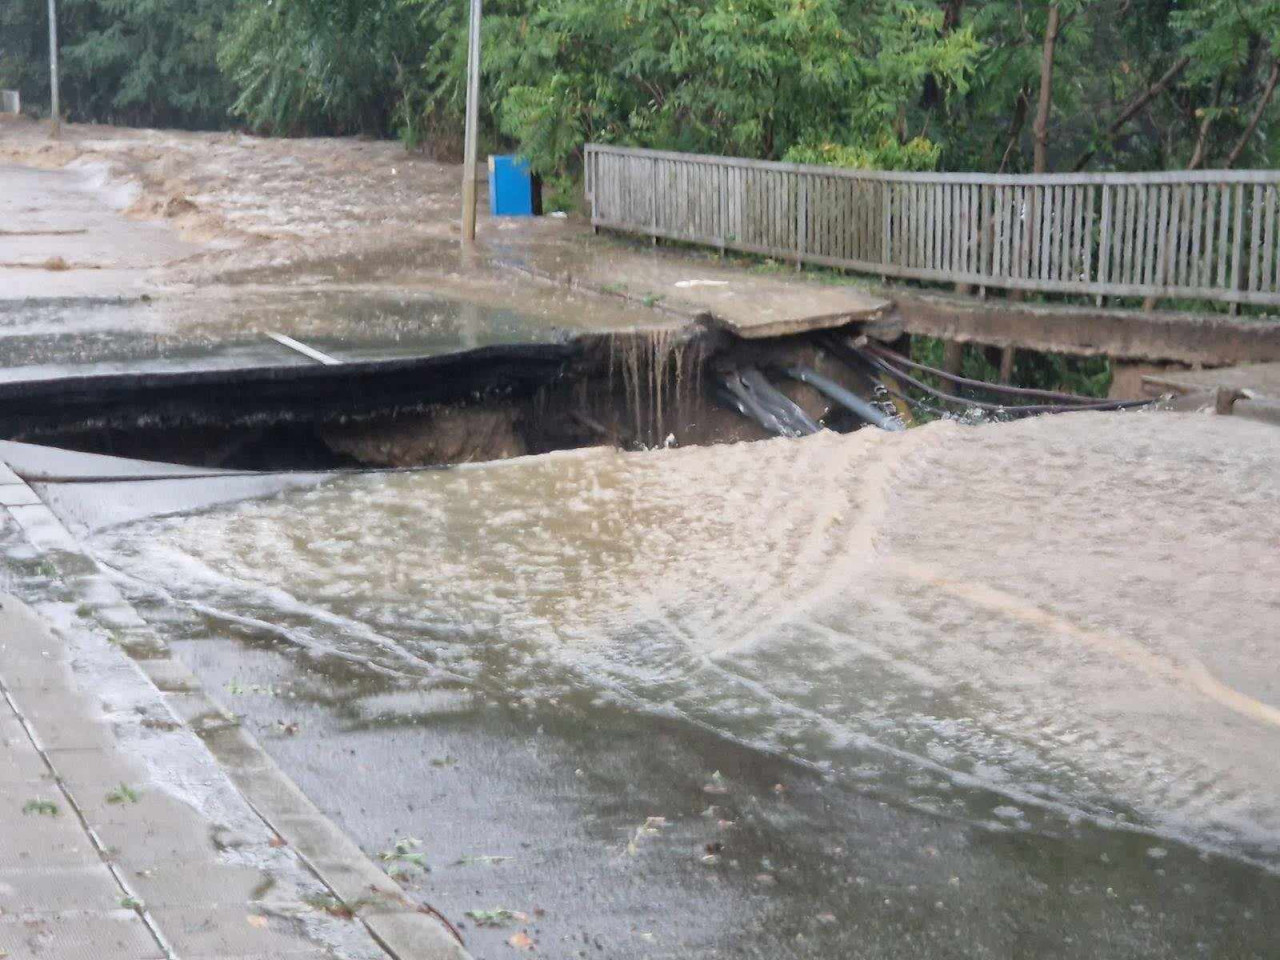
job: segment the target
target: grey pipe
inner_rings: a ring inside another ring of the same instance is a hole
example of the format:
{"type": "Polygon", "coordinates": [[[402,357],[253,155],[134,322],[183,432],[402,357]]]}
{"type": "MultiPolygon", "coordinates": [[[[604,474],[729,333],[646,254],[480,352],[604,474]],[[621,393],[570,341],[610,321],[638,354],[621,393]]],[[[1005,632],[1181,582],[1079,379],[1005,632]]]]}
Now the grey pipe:
{"type": "Polygon", "coordinates": [[[747,368],[741,371],[733,371],[724,375],[722,381],[723,392],[731,398],[730,404],[759,423],[769,432],[779,436],[798,437],[818,432],[821,428],[787,397],[779,392],[754,368],[747,368]]]}
{"type": "Polygon", "coordinates": [[[899,432],[906,429],[899,418],[887,415],[872,404],[843,387],[837,383],[809,368],[801,366],[794,366],[783,370],[788,376],[808,384],[830,399],[846,408],[862,419],[881,429],[892,432],[899,432]]]}

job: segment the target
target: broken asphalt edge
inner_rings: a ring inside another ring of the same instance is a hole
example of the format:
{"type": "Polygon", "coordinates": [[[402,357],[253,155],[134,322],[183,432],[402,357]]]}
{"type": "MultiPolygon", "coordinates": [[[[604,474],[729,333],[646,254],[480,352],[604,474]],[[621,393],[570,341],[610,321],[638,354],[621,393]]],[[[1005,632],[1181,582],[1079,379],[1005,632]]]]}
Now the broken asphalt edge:
{"type": "MultiPolygon", "coordinates": [[[[117,645],[144,677],[175,722],[195,733],[256,816],[291,849],[300,862],[346,907],[393,960],[471,960],[453,932],[431,912],[425,912],[303,793],[233,716],[209,696],[193,673],[171,655],[167,644],[141,617],[113,584],[96,583],[91,597],[77,581],[102,572],[97,562],[27,484],[0,459],[0,509],[7,511],[32,549],[72,588],[86,595],[71,598],[90,610],[95,624],[119,638],[117,645]]],[[[22,600],[20,578],[13,576],[7,588],[22,600]]],[[[23,719],[23,725],[48,764],[38,736],[23,719]]],[[[159,943],[166,943],[156,927],[143,916],[159,943]]],[[[74,796],[66,798],[80,816],[74,796]]]]}

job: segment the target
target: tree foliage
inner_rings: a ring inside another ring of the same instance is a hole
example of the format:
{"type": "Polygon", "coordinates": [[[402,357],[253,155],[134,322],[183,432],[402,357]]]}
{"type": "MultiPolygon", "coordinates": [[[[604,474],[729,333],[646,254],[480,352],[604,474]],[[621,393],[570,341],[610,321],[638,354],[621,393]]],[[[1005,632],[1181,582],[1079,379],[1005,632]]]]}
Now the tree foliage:
{"type": "MultiPolygon", "coordinates": [[[[1280,114],[1280,0],[486,0],[483,127],[491,146],[519,149],[545,174],[572,175],[587,140],[862,166],[1022,171],[1031,169],[1037,114],[1044,116],[1044,165],[1050,169],[1276,165],[1280,114]]],[[[270,133],[399,133],[409,146],[455,144],[461,119],[467,0],[60,0],[65,111],[74,119],[187,126],[241,125],[270,133]]],[[[47,29],[44,0],[11,0],[0,5],[0,84],[20,88],[28,105],[47,103],[47,29]]]]}

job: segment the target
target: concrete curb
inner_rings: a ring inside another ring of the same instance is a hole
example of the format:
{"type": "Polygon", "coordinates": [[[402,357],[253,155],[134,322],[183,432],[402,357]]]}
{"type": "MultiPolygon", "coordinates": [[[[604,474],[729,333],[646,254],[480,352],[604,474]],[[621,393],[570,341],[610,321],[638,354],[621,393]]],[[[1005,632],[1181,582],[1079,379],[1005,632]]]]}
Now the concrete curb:
{"type": "MultiPolygon", "coordinates": [[[[9,466],[0,460],[0,505],[16,523],[46,577],[55,574],[69,588],[69,601],[113,641],[139,669],[176,724],[196,734],[258,819],[290,848],[296,857],[353,916],[393,960],[471,960],[454,932],[429,908],[418,905],[309,800],[229,712],[208,695],[193,673],[171,655],[167,644],[138,614],[60,520],[9,466]]],[[[22,582],[13,577],[7,588],[22,600],[22,582]]]]}

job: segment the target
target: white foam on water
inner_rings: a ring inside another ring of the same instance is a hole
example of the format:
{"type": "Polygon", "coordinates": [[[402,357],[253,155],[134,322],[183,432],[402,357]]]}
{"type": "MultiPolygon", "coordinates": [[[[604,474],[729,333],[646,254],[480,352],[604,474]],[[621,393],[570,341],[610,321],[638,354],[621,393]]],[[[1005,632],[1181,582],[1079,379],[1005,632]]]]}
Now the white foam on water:
{"type": "Polygon", "coordinates": [[[532,458],[499,467],[343,479],[316,489],[103,534],[95,547],[129,576],[163,586],[179,599],[285,630],[299,642],[376,662],[388,671],[460,679],[492,692],[545,701],[577,698],[662,713],[853,780],[919,807],[1001,829],[1025,829],[1029,810],[1141,829],[1270,860],[1280,844],[1280,712],[1280,592],[1280,433],[1246,422],[1181,415],[1080,414],[977,428],[941,423],[900,435],[873,432],[632,455],[532,458]]]}

